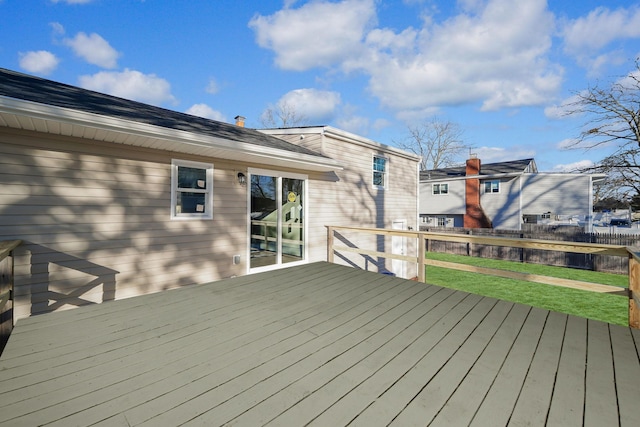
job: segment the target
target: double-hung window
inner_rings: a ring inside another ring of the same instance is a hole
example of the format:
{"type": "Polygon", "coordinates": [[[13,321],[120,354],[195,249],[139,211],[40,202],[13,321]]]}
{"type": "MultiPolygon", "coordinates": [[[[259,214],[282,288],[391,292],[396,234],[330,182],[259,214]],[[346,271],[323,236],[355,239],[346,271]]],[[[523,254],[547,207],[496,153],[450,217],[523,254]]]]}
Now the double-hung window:
{"type": "Polygon", "coordinates": [[[448,193],[448,183],[436,183],[432,185],[432,194],[437,195],[447,195],[448,193]]]}
{"type": "Polygon", "coordinates": [[[487,193],[499,193],[500,191],[500,180],[486,180],[488,181],[484,181],[484,192],[487,193]]]}
{"type": "Polygon", "coordinates": [[[179,160],[172,160],[171,181],[171,199],[172,219],[213,219],[213,164],[179,160]]]}
{"type": "Polygon", "coordinates": [[[377,188],[383,189],[387,188],[388,183],[388,179],[387,158],[380,156],[373,156],[373,186],[377,188]]]}

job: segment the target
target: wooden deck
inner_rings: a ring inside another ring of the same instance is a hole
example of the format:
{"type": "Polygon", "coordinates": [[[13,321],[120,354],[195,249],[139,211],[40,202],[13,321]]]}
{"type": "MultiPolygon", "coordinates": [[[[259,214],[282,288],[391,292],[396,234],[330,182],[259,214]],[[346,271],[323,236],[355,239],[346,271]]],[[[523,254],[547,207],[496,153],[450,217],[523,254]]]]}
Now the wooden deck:
{"type": "Polygon", "coordinates": [[[305,265],[19,320],[0,360],[0,424],[14,426],[87,426],[270,425],[293,426],[472,425],[637,426],[640,419],[640,331],[327,263],[305,265]]]}

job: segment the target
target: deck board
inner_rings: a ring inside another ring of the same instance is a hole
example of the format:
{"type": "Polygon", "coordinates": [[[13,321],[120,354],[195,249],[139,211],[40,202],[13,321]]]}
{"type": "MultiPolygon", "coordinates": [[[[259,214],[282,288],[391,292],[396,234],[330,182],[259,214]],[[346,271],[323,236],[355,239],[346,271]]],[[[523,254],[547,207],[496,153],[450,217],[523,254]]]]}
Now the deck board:
{"type": "Polygon", "coordinates": [[[638,416],[637,392],[640,382],[639,333],[635,330],[466,293],[326,263],[316,263],[22,319],[17,324],[0,359],[0,425],[93,425],[102,426],[217,425],[330,426],[427,425],[637,425],[638,416]]]}
{"type": "Polygon", "coordinates": [[[587,332],[587,348],[585,398],[585,425],[592,426],[617,425],[618,421],[618,416],[615,386],[614,371],[611,349],[611,344],[608,325],[604,323],[589,320],[587,332]]]}
{"type": "Polygon", "coordinates": [[[583,422],[586,355],[586,331],[587,319],[572,316],[568,316],[564,334],[564,338],[556,376],[556,381],[553,398],[549,409],[548,420],[549,425],[560,426],[581,426],[583,422]]]}

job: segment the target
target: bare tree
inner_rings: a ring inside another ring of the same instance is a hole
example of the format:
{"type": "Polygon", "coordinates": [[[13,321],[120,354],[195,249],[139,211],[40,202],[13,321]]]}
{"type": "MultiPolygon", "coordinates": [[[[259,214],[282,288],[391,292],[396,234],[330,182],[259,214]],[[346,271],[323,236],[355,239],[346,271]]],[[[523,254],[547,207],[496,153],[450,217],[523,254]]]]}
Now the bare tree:
{"type": "Polygon", "coordinates": [[[640,59],[636,59],[635,64],[636,70],[605,88],[594,86],[577,94],[577,100],[568,106],[567,114],[573,115],[577,114],[585,115],[587,119],[577,140],[573,147],[590,149],[603,146],[612,146],[615,151],[589,170],[591,172],[599,172],[608,174],[608,181],[601,189],[606,196],[627,199],[640,192],[640,59]]]}
{"type": "Polygon", "coordinates": [[[305,115],[301,114],[296,110],[295,106],[284,101],[277,103],[275,106],[271,105],[265,110],[261,116],[260,121],[263,127],[268,128],[280,128],[302,126],[307,125],[308,119],[305,115]]]}
{"type": "Polygon", "coordinates": [[[394,141],[395,145],[405,150],[412,152],[421,157],[420,170],[428,170],[452,166],[460,162],[466,150],[470,149],[472,145],[466,144],[462,138],[463,132],[461,128],[455,123],[448,121],[440,121],[436,118],[432,118],[430,121],[426,121],[418,125],[407,127],[408,131],[407,137],[402,141],[394,141]]]}
{"type": "Polygon", "coordinates": [[[569,105],[567,115],[582,114],[587,116],[587,121],[575,145],[585,148],[591,148],[607,144],[615,144],[622,147],[626,147],[631,144],[640,148],[640,58],[635,61],[636,70],[605,88],[598,87],[597,85],[577,94],[577,100],[569,105]]]}

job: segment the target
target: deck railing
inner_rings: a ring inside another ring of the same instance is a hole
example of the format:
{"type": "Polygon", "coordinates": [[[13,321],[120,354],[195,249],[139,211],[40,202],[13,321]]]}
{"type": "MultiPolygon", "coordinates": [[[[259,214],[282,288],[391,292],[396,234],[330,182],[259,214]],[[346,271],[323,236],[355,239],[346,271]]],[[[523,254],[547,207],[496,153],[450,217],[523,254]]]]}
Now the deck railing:
{"type": "Polygon", "coordinates": [[[20,240],[12,240],[10,241],[0,241],[0,355],[4,347],[14,325],[13,310],[13,271],[14,267],[13,250],[22,243],[20,240]]]}
{"type": "Polygon", "coordinates": [[[446,233],[411,231],[356,227],[327,226],[328,233],[327,242],[327,261],[334,262],[335,253],[347,252],[374,257],[417,263],[417,279],[422,282],[426,282],[425,267],[429,265],[504,277],[598,292],[604,292],[625,295],[629,300],[629,326],[640,330],[640,248],[628,247],[616,245],[540,240],[467,235],[454,235],[446,233]],[[428,240],[432,240],[541,250],[573,253],[594,254],[627,257],[629,261],[629,285],[628,290],[612,286],[596,284],[572,280],[493,269],[426,259],[426,249],[428,240]],[[416,240],[416,255],[402,255],[350,246],[335,244],[335,232],[356,233],[379,236],[397,236],[416,240]]]}

